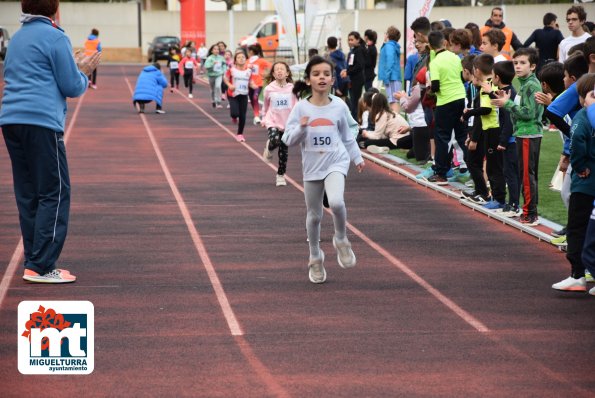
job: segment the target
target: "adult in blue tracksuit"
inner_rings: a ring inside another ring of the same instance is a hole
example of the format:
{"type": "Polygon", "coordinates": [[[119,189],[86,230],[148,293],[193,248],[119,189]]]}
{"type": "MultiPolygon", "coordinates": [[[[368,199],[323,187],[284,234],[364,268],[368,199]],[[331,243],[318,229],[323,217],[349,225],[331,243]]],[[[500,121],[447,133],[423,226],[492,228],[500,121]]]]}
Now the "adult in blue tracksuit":
{"type": "Polygon", "coordinates": [[[155,101],[156,105],[156,112],[161,114],[165,113],[162,108],[163,89],[167,87],[168,83],[165,77],[160,70],[160,66],[158,62],[145,67],[141,72],[138,77],[133,98],[133,104],[138,107],[139,113],[144,113],[145,104],[155,101]]]}
{"type": "Polygon", "coordinates": [[[87,76],[97,65],[100,55],[75,60],[69,39],[52,19],[58,8],[58,0],[23,0],[21,4],[23,13],[21,17],[22,27],[14,35],[7,53],[4,68],[5,87],[0,112],[0,124],[12,165],[14,189],[18,210],[24,249],[24,279],[31,282],[44,283],[57,283],[74,282],[77,278],[67,271],[55,267],[66,239],[69,215],[70,193],[70,183],[64,141],[64,127],[67,109],[66,97],[79,97],[85,92],[88,82],[87,76]]]}
{"type": "Polygon", "coordinates": [[[385,33],[385,41],[381,48],[378,70],[378,79],[384,83],[387,98],[392,109],[395,111],[399,111],[399,101],[392,97],[394,93],[401,91],[402,87],[400,60],[400,46],[398,42],[401,35],[398,29],[394,26],[390,26],[385,33]]]}

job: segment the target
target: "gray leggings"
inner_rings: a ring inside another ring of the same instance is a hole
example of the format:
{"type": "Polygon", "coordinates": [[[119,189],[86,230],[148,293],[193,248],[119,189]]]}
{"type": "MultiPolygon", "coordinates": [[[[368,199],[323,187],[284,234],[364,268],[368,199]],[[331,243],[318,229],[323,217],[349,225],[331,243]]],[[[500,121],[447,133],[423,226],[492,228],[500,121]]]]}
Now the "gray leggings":
{"type": "Polygon", "coordinates": [[[346,238],[346,208],[344,200],[345,176],[338,172],[331,172],[324,180],[312,181],[304,181],[304,191],[307,210],[306,228],[309,241],[310,258],[320,258],[320,247],[319,243],[320,235],[320,227],[323,214],[323,200],[324,192],[326,191],[330,208],[332,212],[336,239],[342,240],[346,238]]]}
{"type": "Polygon", "coordinates": [[[213,103],[219,104],[221,101],[221,88],[222,76],[218,76],[214,77],[208,76],[211,92],[211,99],[213,103]]]}

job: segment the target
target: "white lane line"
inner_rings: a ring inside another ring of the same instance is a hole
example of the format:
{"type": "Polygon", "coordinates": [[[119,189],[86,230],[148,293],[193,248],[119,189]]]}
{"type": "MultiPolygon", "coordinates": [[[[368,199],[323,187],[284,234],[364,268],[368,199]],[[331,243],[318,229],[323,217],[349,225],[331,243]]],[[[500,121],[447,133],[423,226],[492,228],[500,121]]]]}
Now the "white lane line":
{"type": "MultiPolygon", "coordinates": [[[[1,308],[12,278],[16,272],[17,266],[20,262],[23,256],[24,250],[22,236],[14,251],[10,261],[0,283],[0,308],[1,308]]],[[[65,133],[64,138],[65,146],[68,141],[79,113],[85,94],[85,92],[78,101],[65,133]]]]}
{"type": "MultiPolygon", "coordinates": [[[[234,336],[241,336],[244,334],[236,317],[221,283],[211,261],[209,254],[195,225],[192,220],[187,206],[180,192],[179,191],[153,133],[148,123],[144,114],[139,114],[151,142],[167,181],[171,189],[190,234],[196,250],[203,264],[216,295],[218,301],[231,333],[234,336]]],[[[133,91],[129,79],[126,77],[125,80],[132,95],[133,91]]]]}
{"type": "MultiPolygon", "coordinates": [[[[394,266],[411,278],[415,282],[468,324],[479,332],[485,333],[490,331],[489,328],[446,296],[415,272],[362,232],[350,223],[346,225],[351,231],[366,243],[374,250],[390,262],[394,266]]],[[[212,116],[201,107],[190,99],[184,97],[190,103],[225,131],[234,138],[236,134],[231,131],[212,116]]],[[[244,142],[241,144],[270,167],[274,170],[276,170],[273,165],[264,161],[260,153],[244,142]]],[[[286,176],[286,180],[288,181],[299,190],[303,192],[303,187],[294,180],[286,176]]],[[[330,214],[330,209],[325,210],[330,214]]]]}

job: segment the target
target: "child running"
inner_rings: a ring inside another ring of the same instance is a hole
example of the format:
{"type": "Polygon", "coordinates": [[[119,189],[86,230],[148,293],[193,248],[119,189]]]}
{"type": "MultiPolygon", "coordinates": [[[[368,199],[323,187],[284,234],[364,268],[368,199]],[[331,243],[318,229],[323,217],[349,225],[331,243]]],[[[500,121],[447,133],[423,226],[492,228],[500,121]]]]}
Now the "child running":
{"type": "Polygon", "coordinates": [[[279,163],[276,178],[276,186],[286,186],[285,176],[288,156],[288,147],[281,141],[289,114],[297,102],[297,98],[292,92],[294,86],[291,72],[288,65],[284,62],[277,62],[273,64],[272,69],[267,79],[267,85],[264,91],[264,115],[262,123],[268,130],[268,137],[263,154],[263,158],[270,163],[273,156],[271,151],[278,147],[279,163]]]}
{"type": "Polygon", "coordinates": [[[174,93],[174,86],[177,91],[179,87],[179,79],[180,75],[179,66],[181,59],[178,49],[174,47],[170,49],[170,53],[167,65],[170,71],[170,92],[174,93]]]}
{"type": "Polygon", "coordinates": [[[226,63],[224,57],[218,52],[220,51],[219,46],[216,44],[210,47],[204,66],[207,73],[211,91],[212,104],[213,108],[222,108],[221,103],[221,88],[222,78],[226,69],[226,63]]]}
{"type": "Polygon", "coordinates": [[[228,98],[230,106],[230,114],[234,123],[238,123],[237,135],[236,138],[238,142],[246,142],[243,133],[245,127],[249,88],[252,85],[251,80],[252,73],[251,69],[247,68],[246,61],[246,54],[242,51],[237,51],[234,57],[234,63],[233,67],[227,70],[224,80],[228,88],[228,98]]]}
{"type": "Polygon", "coordinates": [[[249,90],[249,98],[254,114],[254,125],[257,125],[261,123],[259,98],[261,90],[262,90],[265,76],[270,72],[271,64],[264,57],[262,47],[257,43],[248,47],[249,64],[248,66],[252,71],[252,82],[254,83],[249,90]]]}
{"type": "MultiPolygon", "coordinates": [[[[309,280],[313,283],[325,283],[327,275],[324,266],[324,255],[319,243],[321,222],[323,214],[323,196],[326,191],[333,217],[334,229],[333,245],[337,251],[338,264],[343,268],[349,268],[356,265],[356,258],[346,234],[346,208],[344,200],[345,179],[348,172],[350,160],[354,162],[360,173],[364,167],[364,162],[349,125],[349,110],[344,101],[328,96],[333,84],[333,66],[331,62],[319,56],[314,56],[307,65],[305,72],[306,83],[311,89],[312,95],[304,100],[299,101],[290,114],[282,141],[288,146],[301,144],[305,200],[307,208],[306,225],[310,250],[309,263],[309,280]]],[[[296,82],[296,89],[304,83],[296,82]]]]}
{"type": "Polygon", "coordinates": [[[192,57],[192,50],[186,49],[184,53],[185,55],[180,62],[179,67],[179,71],[183,76],[184,84],[189,90],[188,98],[193,98],[193,93],[192,95],[193,87],[194,72],[196,68],[198,68],[199,64],[196,59],[192,57]]]}

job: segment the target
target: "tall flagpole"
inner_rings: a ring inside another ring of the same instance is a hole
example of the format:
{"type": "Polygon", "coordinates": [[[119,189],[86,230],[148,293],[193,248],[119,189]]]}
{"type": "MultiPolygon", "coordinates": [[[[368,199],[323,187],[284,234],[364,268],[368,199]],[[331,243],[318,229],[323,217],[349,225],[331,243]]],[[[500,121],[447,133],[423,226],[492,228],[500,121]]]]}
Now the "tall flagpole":
{"type": "Polygon", "coordinates": [[[295,63],[299,63],[300,62],[300,58],[299,54],[300,52],[299,37],[299,33],[297,17],[296,12],[295,0],[293,0],[294,17],[296,38],[296,45],[297,51],[295,63]]]}

